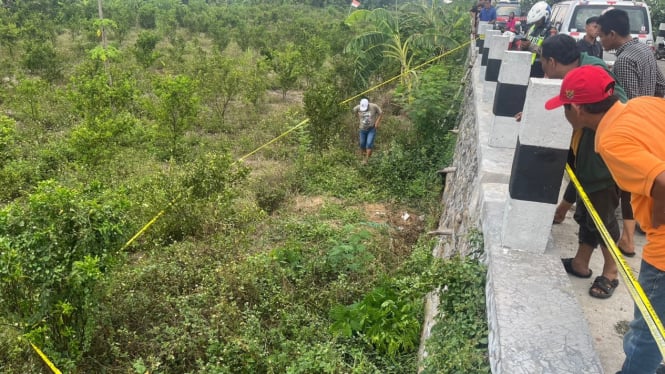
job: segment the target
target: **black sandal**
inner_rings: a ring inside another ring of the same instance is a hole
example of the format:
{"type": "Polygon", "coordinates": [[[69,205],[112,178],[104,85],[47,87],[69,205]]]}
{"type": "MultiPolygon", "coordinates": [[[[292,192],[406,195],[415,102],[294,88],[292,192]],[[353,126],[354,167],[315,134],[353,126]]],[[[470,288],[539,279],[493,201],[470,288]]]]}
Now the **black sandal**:
{"type": "Polygon", "coordinates": [[[596,277],[592,285],[589,290],[589,295],[596,298],[605,299],[610,298],[617,287],[618,287],[619,283],[618,279],[610,280],[604,276],[600,276],[596,277]]]}
{"type": "Polygon", "coordinates": [[[624,256],[629,257],[634,257],[636,254],[636,252],[628,252],[624,250],[624,249],[619,246],[617,246],[620,251],[624,256]]]}
{"type": "Polygon", "coordinates": [[[587,274],[580,273],[576,271],[575,270],[572,265],[573,258],[562,258],[561,260],[563,264],[565,271],[570,274],[580,278],[590,278],[593,274],[591,269],[589,269],[589,273],[587,274]]]}

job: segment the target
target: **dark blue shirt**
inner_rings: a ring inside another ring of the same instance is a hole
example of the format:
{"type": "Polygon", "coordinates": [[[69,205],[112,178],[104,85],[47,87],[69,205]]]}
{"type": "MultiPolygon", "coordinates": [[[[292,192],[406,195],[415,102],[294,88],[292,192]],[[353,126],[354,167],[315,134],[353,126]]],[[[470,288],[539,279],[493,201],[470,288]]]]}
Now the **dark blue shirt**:
{"type": "Polygon", "coordinates": [[[497,15],[496,14],[496,9],[492,6],[488,8],[483,7],[480,12],[479,16],[479,20],[482,21],[491,21],[496,20],[497,15]]]}

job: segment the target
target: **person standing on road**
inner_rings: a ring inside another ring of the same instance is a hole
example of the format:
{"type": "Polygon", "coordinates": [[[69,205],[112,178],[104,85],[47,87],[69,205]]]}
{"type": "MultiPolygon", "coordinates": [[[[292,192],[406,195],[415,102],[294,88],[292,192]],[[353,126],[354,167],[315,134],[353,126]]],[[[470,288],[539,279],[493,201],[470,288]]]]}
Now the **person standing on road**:
{"type": "MultiPolygon", "coordinates": [[[[583,66],[570,71],[563,80],[559,95],[547,101],[545,106],[549,111],[564,105],[565,116],[574,129],[588,128],[596,132],[595,148],[605,162],[617,183],[623,190],[631,192],[635,215],[646,235],[647,242],[644,247],[638,280],[653,308],[661,321],[665,319],[665,288],[663,284],[665,277],[665,141],[665,126],[661,123],[665,115],[665,99],[645,96],[632,99],[625,104],[619,102],[613,94],[614,80],[604,69],[596,66],[583,66]]],[[[639,309],[635,307],[634,316],[624,337],[623,348],[626,356],[619,374],[636,374],[655,373],[663,358],[657,345],[639,309]]]]}
{"type": "MultiPolygon", "coordinates": [[[[647,45],[631,37],[628,13],[620,9],[611,9],[601,15],[598,19],[600,43],[605,50],[616,49],[617,58],[614,64],[613,71],[617,78],[617,82],[624,88],[629,99],[641,96],[652,96],[663,97],[665,93],[665,79],[658,67],[652,51],[647,45]]],[[[630,193],[624,190],[621,195],[621,205],[623,221],[623,228],[621,236],[617,244],[625,254],[635,254],[634,236],[636,223],[632,212],[630,193]]]]}
{"type": "MultiPolygon", "coordinates": [[[[606,165],[594,149],[594,140],[595,134],[592,129],[574,129],[571,141],[572,165],[581,184],[602,221],[614,241],[619,240],[620,232],[615,212],[619,203],[619,191],[606,165]]],[[[610,298],[618,285],[618,271],[617,266],[590,214],[583,202],[578,198],[573,186],[569,183],[564,198],[573,201],[577,198],[576,210],[573,218],[579,224],[578,241],[579,245],[575,257],[561,259],[567,273],[583,278],[589,278],[592,274],[589,265],[594,249],[600,245],[604,261],[602,274],[595,278],[589,290],[590,296],[598,298],[610,298]]],[[[607,65],[600,59],[578,51],[575,40],[570,35],[558,34],[545,40],[542,46],[541,63],[547,78],[562,79],[574,69],[580,66],[592,65],[599,66],[607,71],[607,65]]],[[[614,86],[614,94],[623,102],[627,101],[625,93],[620,86],[614,86]]]]}
{"type": "Polygon", "coordinates": [[[599,32],[598,19],[597,15],[586,19],[585,36],[577,42],[577,47],[580,52],[585,52],[589,55],[603,59],[603,49],[600,43],[597,39],[599,32]]]}
{"type": "Polygon", "coordinates": [[[478,30],[479,14],[483,7],[483,3],[482,0],[481,1],[474,5],[470,10],[471,25],[472,35],[475,38],[477,35],[478,30]]]}
{"type": "Polygon", "coordinates": [[[363,98],[358,105],[353,108],[353,112],[358,114],[359,122],[359,145],[361,154],[363,158],[362,164],[366,164],[372,153],[373,146],[377,130],[381,121],[383,114],[381,108],[377,105],[373,103],[370,103],[368,99],[363,98]]]}
{"type": "Polygon", "coordinates": [[[496,12],[496,8],[491,5],[491,0],[485,0],[484,6],[480,11],[479,16],[479,20],[488,22],[490,24],[494,24],[496,21],[497,16],[496,12]]]}
{"type": "Polygon", "coordinates": [[[532,6],[527,15],[527,25],[531,25],[527,32],[526,39],[521,41],[521,46],[522,50],[528,51],[532,52],[532,61],[530,77],[536,77],[540,78],[544,77],[540,62],[541,47],[544,40],[551,35],[549,22],[551,14],[551,7],[544,1],[539,1],[532,6]]]}

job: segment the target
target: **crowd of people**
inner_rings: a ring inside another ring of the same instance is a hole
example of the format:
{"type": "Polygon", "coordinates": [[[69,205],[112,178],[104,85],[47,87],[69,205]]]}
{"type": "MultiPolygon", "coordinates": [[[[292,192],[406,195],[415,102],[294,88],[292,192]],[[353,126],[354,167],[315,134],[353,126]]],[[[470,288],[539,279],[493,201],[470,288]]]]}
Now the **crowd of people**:
{"type": "MultiPolygon", "coordinates": [[[[612,239],[624,255],[630,257],[635,255],[634,234],[637,220],[648,238],[643,250],[638,280],[659,318],[665,319],[665,272],[665,101],[665,79],[649,46],[631,37],[628,13],[620,9],[610,9],[586,20],[585,35],[579,41],[566,34],[559,34],[550,24],[551,8],[545,1],[533,5],[527,16],[527,30],[518,49],[532,52],[531,77],[563,79],[560,95],[547,102],[546,109],[554,109],[563,106],[565,117],[573,128],[568,162],[612,239]],[[615,49],[616,60],[610,70],[603,60],[603,52],[615,49]],[[616,213],[621,208],[622,226],[618,221],[616,213]]],[[[575,205],[574,219],[578,225],[578,248],[574,257],[561,259],[565,271],[575,277],[591,278],[590,260],[595,248],[600,246],[604,261],[602,272],[590,283],[589,296],[597,298],[610,298],[619,284],[617,265],[590,214],[572,185],[568,185],[563,198],[556,210],[552,223],[561,223],[570,209],[575,205]]],[[[664,359],[639,309],[635,306],[634,317],[624,338],[625,359],[620,374],[655,373],[664,359]]],[[[485,0],[472,10],[473,32],[477,30],[478,20],[493,23],[490,0],[485,0]]]]}
{"type": "MultiPolygon", "coordinates": [[[[647,45],[631,37],[628,13],[620,9],[610,9],[586,20],[585,35],[579,41],[566,34],[559,34],[550,24],[551,8],[544,0],[533,5],[526,17],[527,29],[518,48],[532,53],[530,76],[563,80],[560,95],[546,102],[546,109],[551,110],[563,106],[565,118],[573,127],[568,162],[608,232],[624,256],[635,256],[634,234],[637,221],[646,235],[647,243],[643,248],[638,280],[659,318],[665,321],[665,206],[665,78],[659,69],[653,53],[647,45]],[[611,70],[603,60],[603,52],[615,49],[616,60],[611,70]],[[620,226],[616,213],[620,207],[622,219],[620,226]]],[[[578,248],[574,257],[561,259],[563,267],[567,273],[580,278],[591,278],[593,273],[589,265],[595,248],[600,247],[604,261],[602,273],[593,279],[589,289],[589,296],[603,299],[610,298],[619,284],[617,265],[590,214],[573,185],[569,184],[553,218],[553,223],[561,223],[570,209],[575,206],[573,218],[578,225],[578,248]]],[[[639,309],[635,306],[634,317],[624,338],[625,359],[620,374],[636,374],[655,373],[664,358],[639,309]]],[[[363,164],[371,157],[375,134],[382,117],[381,108],[364,98],[353,110],[359,118],[359,146],[363,164]]],[[[495,23],[497,14],[490,0],[482,0],[471,9],[474,37],[479,21],[495,23]]],[[[509,32],[516,32],[516,21],[513,13],[504,27],[509,32]]]]}
{"type": "MultiPolygon", "coordinates": [[[[665,92],[665,79],[649,46],[631,36],[628,13],[620,9],[607,9],[602,14],[586,19],[585,36],[578,41],[566,34],[559,34],[550,24],[551,8],[544,0],[532,5],[527,17],[527,30],[518,49],[532,52],[531,77],[563,79],[560,94],[546,103],[546,109],[551,110],[563,106],[565,118],[573,126],[568,162],[612,239],[625,257],[636,256],[634,236],[637,221],[646,235],[647,242],[643,249],[638,281],[661,321],[665,319],[665,212],[665,92]],[[603,52],[615,50],[616,60],[611,70],[603,60],[603,52]],[[617,209],[621,209],[622,225],[617,218],[617,209]]],[[[577,251],[574,257],[561,259],[566,272],[579,278],[591,278],[593,273],[589,263],[595,248],[600,246],[604,261],[602,272],[590,283],[589,296],[597,298],[610,298],[619,284],[617,265],[593,220],[573,185],[569,183],[553,218],[553,223],[561,223],[570,209],[575,206],[573,218],[579,226],[577,251]]],[[[634,317],[624,338],[625,359],[620,374],[645,374],[663,370],[661,353],[639,309],[635,306],[634,317]]],[[[472,32],[476,33],[479,20],[494,23],[497,13],[492,11],[491,0],[482,0],[472,11],[472,32]]],[[[506,25],[505,31],[516,33],[515,27],[506,25]]],[[[520,120],[521,113],[515,117],[520,120]]]]}

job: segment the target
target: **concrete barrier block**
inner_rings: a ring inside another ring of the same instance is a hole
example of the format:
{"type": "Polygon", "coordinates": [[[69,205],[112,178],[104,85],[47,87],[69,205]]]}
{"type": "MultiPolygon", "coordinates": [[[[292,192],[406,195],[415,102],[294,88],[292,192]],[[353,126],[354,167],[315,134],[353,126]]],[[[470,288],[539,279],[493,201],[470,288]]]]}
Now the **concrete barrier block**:
{"type": "Polygon", "coordinates": [[[510,162],[514,153],[514,149],[508,148],[489,147],[486,143],[479,148],[479,181],[482,183],[501,183],[508,184],[510,180],[511,166],[510,162]]]}
{"type": "Polygon", "coordinates": [[[500,223],[502,222],[505,205],[508,198],[508,191],[507,184],[503,183],[480,183],[481,190],[479,198],[480,212],[480,221],[482,224],[482,230],[486,249],[487,248],[501,244],[501,227],[500,223]]]}
{"type": "Polygon", "coordinates": [[[493,102],[497,83],[495,82],[490,82],[488,81],[483,84],[483,94],[482,99],[483,103],[489,103],[493,102]]]}
{"type": "Polygon", "coordinates": [[[551,233],[551,227],[556,205],[547,203],[522,200],[512,198],[507,201],[504,213],[501,238],[503,246],[507,248],[519,249],[535,253],[544,253],[551,233]]]}
{"type": "Polygon", "coordinates": [[[502,68],[499,73],[498,82],[516,85],[528,86],[531,61],[531,52],[515,51],[506,51],[503,55],[502,64],[502,68]]]}
{"type": "Polygon", "coordinates": [[[496,87],[493,108],[493,113],[498,116],[505,116],[514,117],[517,113],[522,112],[526,98],[529,80],[530,64],[530,53],[524,52],[508,51],[504,52],[496,87]]]}
{"type": "MultiPolygon", "coordinates": [[[[492,36],[493,35],[499,35],[502,33],[498,30],[487,30],[485,33],[485,41],[483,46],[482,53],[481,66],[486,66],[487,64],[489,49],[489,40],[492,36]]],[[[481,76],[484,77],[484,75],[481,76]]]]}
{"type": "Polygon", "coordinates": [[[510,37],[499,34],[497,35],[492,35],[489,40],[490,46],[488,53],[488,59],[485,80],[495,82],[497,81],[502,64],[502,58],[508,47],[510,37]]]}
{"type": "Polygon", "coordinates": [[[504,54],[507,50],[510,38],[501,34],[492,34],[489,40],[489,45],[490,43],[488,54],[488,59],[495,59],[502,60],[504,54]]]}
{"type": "Polygon", "coordinates": [[[491,132],[490,131],[489,145],[493,147],[506,148],[515,148],[520,124],[512,117],[498,116],[494,116],[491,132]]]}
{"type": "Polygon", "coordinates": [[[560,258],[553,256],[536,254],[520,251],[507,251],[502,247],[487,247],[488,267],[486,294],[488,310],[490,362],[493,374],[529,374],[540,373],[575,374],[579,373],[592,374],[599,374],[604,372],[599,358],[594,349],[594,341],[567,274],[562,269],[560,258]]]}
{"type": "Polygon", "coordinates": [[[544,108],[545,102],[554,96],[558,95],[560,90],[561,80],[555,79],[531,78],[528,88],[523,112],[522,123],[520,127],[519,137],[521,144],[561,149],[568,149],[570,145],[570,140],[572,132],[572,127],[565,118],[562,108],[549,111],[544,108]]]}
{"type": "Polygon", "coordinates": [[[488,28],[490,28],[491,30],[492,25],[489,25],[487,21],[479,21],[478,28],[478,38],[476,41],[476,47],[478,47],[480,51],[482,51],[484,44],[485,34],[488,28]]]}

